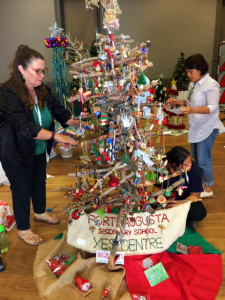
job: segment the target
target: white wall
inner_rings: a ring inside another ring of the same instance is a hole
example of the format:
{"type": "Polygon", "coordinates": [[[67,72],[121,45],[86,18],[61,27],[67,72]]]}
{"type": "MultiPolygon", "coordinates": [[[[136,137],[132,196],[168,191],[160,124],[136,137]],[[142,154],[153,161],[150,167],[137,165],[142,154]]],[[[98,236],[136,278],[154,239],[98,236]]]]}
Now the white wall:
{"type": "Polygon", "coordinates": [[[145,41],[149,39],[152,43],[149,54],[154,66],[150,71],[151,77],[156,78],[159,74],[163,73],[166,78],[171,78],[176,64],[182,50],[186,57],[195,53],[202,53],[211,67],[212,62],[215,25],[216,21],[216,10],[217,0],[143,0],[139,1],[135,0],[121,0],[119,2],[123,13],[120,19],[120,32],[126,34],[130,34],[133,39],[137,42],[145,41]]]}
{"type": "MultiPolygon", "coordinates": [[[[154,62],[154,67],[150,69],[147,75],[151,78],[157,78],[162,72],[165,78],[171,78],[177,61],[180,56],[180,52],[184,52],[186,57],[195,53],[202,53],[205,57],[210,67],[209,71],[211,72],[213,63],[218,59],[215,57],[214,46],[216,29],[217,5],[222,7],[222,0],[126,0],[117,0],[122,11],[122,15],[119,16],[120,24],[120,30],[114,34],[127,34],[131,36],[136,43],[148,40],[152,42],[149,53],[150,60],[154,62]]],[[[82,39],[89,43],[92,42],[94,26],[93,10],[84,10],[84,0],[64,0],[66,29],[71,32],[74,38],[82,39]]]]}
{"type": "Polygon", "coordinates": [[[94,10],[85,8],[85,1],[83,0],[63,0],[64,4],[65,24],[66,32],[70,33],[71,37],[73,41],[77,40],[82,41],[82,40],[88,42],[88,44],[90,44],[95,40],[95,36],[94,15],[94,10]]]}
{"type": "MultiPolygon", "coordinates": [[[[118,0],[123,14],[119,16],[120,22],[120,30],[116,34],[124,33],[129,35],[134,39],[136,43],[147,40],[151,40],[152,44],[149,53],[150,60],[154,62],[154,67],[150,69],[148,76],[151,78],[157,78],[162,72],[165,77],[171,78],[176,64],[181,51],[184,51],[186,57],[194,53],[201,52],[205,57],[209,64],[211,69],[213,58],[214,38],[216,19],[216,13],[217,3],[222,3],[223,0],[118,0]]],[[[0,0],[0,70],[0,83],[5,81],[8,76],[8,66],[17,48],[21,44],[27,44],[40,52],[44,55],[47,67],[51,70],[51,60],[52,50],[45,47],[43,41],[45,38],[51,36],[48,27],[52,27],[55,21],[54,0],[0,0]]],[[[94,14],[92,10],[86,10],[84,0],[64,0],[65,18],[65,24],[66,30],[70,32],[74,40],[77,38],[91,43],[95,34],[94,14]]],[[[46,76],[46,81],[51,81],[51,74],[46,76]]],[[[224,30],[220,33],[222,38],[225,39],[224,30]]]]}
{"type": "MultiPolygon", "coordinates": [[[[15,52],[20,44],[25,44],[38,51],[44,55],[46,67],[51,68],[51,58],[52,50],[46,48],[43,42],[45,38],[50,37],[50,32],[47,28],[54,25],[55,19],[54,4],[54,0],[0,0],[0,71],[0,83],[3,83],[9,76],[9,71],[8,67],[13,58],[15,52]]],[[[51,80],[51,73],[46,76],[46,81],[51,80]]]]}

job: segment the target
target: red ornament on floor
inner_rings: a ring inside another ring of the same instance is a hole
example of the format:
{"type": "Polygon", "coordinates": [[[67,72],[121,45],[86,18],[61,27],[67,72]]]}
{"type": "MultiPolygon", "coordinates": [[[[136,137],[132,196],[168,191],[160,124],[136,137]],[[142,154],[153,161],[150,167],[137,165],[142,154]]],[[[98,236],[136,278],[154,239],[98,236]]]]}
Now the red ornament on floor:
{"type": "Polygon", "coordinates": [[[106,297],[108,295],[109,291],[109,290],[112,288],[108,285],[105,289],[102,294],[102,298],[106,297]]]}

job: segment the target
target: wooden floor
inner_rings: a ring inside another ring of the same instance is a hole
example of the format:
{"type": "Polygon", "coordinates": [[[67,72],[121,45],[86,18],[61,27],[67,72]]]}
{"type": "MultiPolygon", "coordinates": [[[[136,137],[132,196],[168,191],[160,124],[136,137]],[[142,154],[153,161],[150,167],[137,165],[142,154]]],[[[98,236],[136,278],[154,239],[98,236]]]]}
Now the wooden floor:
{"type": "MultiPolygon", "coordinates": [[[[37,248],[27,245],[21,240],[17,238],[17,232],[15,227],[7,235],[9,245],[9,249],[7,253],[2,255],[2,259],[7,269],[0,274],[0,300],[39,300],[40,298],[33,277],[33,263],[37,248]]],[[[213,164],[215,180],[214,193],[214,198],[203,200],[208,212],[207,217],[201,222],[197,224],[197,231],[210,243],[222,251],[223,261],[225,267],[225,134],[218,136],[213,149],[213,164]]],[[[67,204],[67,200],[64,196],[65,191],[59,191],[53,192],[50,190],[65,187],[74,187],[74,179],[66,175],[75,171],[74,167],[76,154],[72,158],[63,158],[59,155],[51,159],[48,164],[47,173],[54,176],[54,178],[47,179],[47,208],[57,205],[54,211],[58,215],[67,204]]],[[[34,223],[32,219],[33,215],[31,213],[31,227],[34,232],[39,234],[47,241],[51,240],[60,233],[67,228],[66,221],[67,215],[63,215],[59,225],[47,225],[43,223],[34,223]]],[[[178,137],[166,136],[166,151],[177,144],[185,147],[190,151],[190,147],[187,141],[187,135],[183,135],[178,137]]],[[[9,186],[0,186],[0,200],[5,201],[12,206],[11,195],[9,186]]],[[[224,279],[216,300],[225,300],[225,282],[224,279]]]]}

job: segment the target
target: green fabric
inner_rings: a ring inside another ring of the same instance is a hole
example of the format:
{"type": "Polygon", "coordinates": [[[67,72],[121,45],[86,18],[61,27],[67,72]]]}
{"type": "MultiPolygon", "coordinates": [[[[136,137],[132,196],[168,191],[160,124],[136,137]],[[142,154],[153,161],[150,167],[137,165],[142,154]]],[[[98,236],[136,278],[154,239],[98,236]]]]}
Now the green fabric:
{"type": "Polygon", "coordinates": [[[63,233],[61,233],[57,235],[54,239],[54,240],[58,240],[62,239],[63,235],[63,233]]]}
{"type": "MultiPolygon", "coordinates": [[[[33,111],[33,113],[35,121],[36,124],[41,126],[43,128],[48,130],[52,122],[52,117],[46,105],[42,111],[40,108],[41,120],[41,125],[40,122],[37,111],[38,109],[38,104],[35,104],[35,108],[33,111]]],[[[47,140],[35,140],[35,155],[39,155],[45,152],[47,147],[47,140]]]]}
{"type": "Polygon", "coordinates": [[[200,234],[189,227],[186,227],[185,233],[172,244],[167,250],[167,252],[179,253],[176,249],[177,242],[179,242],[186,246],[201,246],[202,250],[204,254],[220,254],[223,252],[222,251],[217,249],[203,238],[200,234]]]}

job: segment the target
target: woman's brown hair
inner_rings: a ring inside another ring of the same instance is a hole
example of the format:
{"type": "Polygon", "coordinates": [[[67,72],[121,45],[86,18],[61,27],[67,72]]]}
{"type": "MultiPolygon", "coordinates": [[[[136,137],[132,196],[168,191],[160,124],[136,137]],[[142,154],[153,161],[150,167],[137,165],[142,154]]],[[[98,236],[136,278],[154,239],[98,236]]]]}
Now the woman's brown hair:
{"type": "MultiPolygon", "coordinates": [[[[10,69],[12,69],[10,74],[10,78],[2,85],[9,88],[23,100],[30,110],[34,109],[33,103],[30,98],[29,92],[25,84],[25,81],[21,73],[18,68],[20,64],[25,70],[30,65],[33,59],[40,59],[44,60],[43,55],[36,50],[32,49],[25,45],[20,45],[17,50],[15,54],[14,58],[10,65],[10,69]]],[[[47,93],[46,87],[43,84],[35,88],[35,92],[37,96],[39,106],[43,109],[45,105],[45,100],[47,93]]]]}

